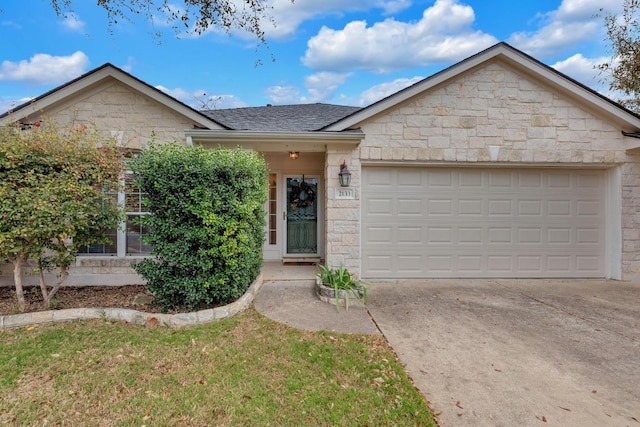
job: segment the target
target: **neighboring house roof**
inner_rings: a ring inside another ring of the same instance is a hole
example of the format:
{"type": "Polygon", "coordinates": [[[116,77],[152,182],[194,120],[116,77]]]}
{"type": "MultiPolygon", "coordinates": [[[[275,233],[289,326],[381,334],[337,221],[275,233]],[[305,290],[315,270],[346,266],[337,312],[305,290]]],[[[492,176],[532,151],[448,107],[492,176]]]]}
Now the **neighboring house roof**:
{"type": "Polygon", "coordinates": [[[35,113],[45,111],[60,102],[64,102],[75,94],[83,90],[110,78],[114,79],[149,97],[189,119],[202,128],[215,129],[226,128],[211,118],[117,67],[109,63],[105,64],[43,94],[0,115],[0,125],[18,121],[35,113]]]}
{"type": "Polygon", "coordinates": [[[623,131],[632,132],[640,130],[640,116],[582,84],[506,43],[502,42],[487,49],[389,96],[349,115],[322,129],[324,131],[341,131],[357,128],[365,121],[372,117],[385,112],[414,97],[422,95],[426,92],[471,70],[480,67],[493,60],[502,60],[523,74],[552,87],[556,90],[607,116],[618,124],[623,131]]]}
{"type": "Polygon", "coordinates": [[[223,109],[202,111],[202,113],[231,129],[238,130],[261,131],[316,131],[361,109],[360,107],[316,103],[311,104],[285,105],[223,109]]]}

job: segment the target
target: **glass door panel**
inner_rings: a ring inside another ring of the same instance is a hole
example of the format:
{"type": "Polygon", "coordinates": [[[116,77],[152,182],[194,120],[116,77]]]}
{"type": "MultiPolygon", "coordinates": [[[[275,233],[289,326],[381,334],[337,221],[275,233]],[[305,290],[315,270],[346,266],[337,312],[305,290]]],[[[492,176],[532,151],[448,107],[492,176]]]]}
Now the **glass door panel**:
{"type": "Polygon", "coordinates": [[[318,201],[317,197],[318,183],[318,178],[314,177],[310,178],[302,176],[303,177],[290,177],[286,179],[286,193],[287,199],[286,216],[286,253],[290,255],[301,254],[316,255],[318,251],[317,237],[318,233],[318,201]]]}

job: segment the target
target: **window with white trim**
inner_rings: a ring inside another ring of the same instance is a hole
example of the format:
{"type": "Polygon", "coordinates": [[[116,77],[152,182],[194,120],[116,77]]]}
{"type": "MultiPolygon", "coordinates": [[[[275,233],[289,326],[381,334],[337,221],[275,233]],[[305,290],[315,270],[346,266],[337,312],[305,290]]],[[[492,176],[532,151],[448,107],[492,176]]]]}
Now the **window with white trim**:
{"type": "MultiPolygon", "coordinates": [[[[109,193],[120,206],[124,206],[126,218],[117,229],[106,230],[106,235],[109,239],[107,243],[94,244],[80,250],[78,254],[87,255],[129,256],[142,255],[149,255],[152,250],[152,246],[142,242],[149,232],[147,227],[140,224],[140,217],[150,214],[143,205],[142,200],[144,195],[134,183],[134,174],[128,170],[120,178],[120,191],[109,193]]],[[[128,159],[140,154],[136,151],[128,150],[123,155],[123,161],[125,165],[128,159]]]]}

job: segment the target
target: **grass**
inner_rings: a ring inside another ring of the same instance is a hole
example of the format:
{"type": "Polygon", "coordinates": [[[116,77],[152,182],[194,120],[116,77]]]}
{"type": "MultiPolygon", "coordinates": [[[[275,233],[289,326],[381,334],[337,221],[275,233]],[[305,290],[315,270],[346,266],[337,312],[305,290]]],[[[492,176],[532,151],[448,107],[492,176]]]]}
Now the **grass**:
{"type": "Polygon", "coordinates": [[[414,387],[384,339],[378,336],[362,336],[300,331],[272,321],[250,309],[239,315],[216,323],[185,329],[144,328],[127,324],[102,321],[78,322],[34,327],[0,332],[0,425],[147,426],[189,425],[194,426],[295,426],[306,425],[329,426],[393,426],[397,425],[436,426],[426,402],[414,387]]]}

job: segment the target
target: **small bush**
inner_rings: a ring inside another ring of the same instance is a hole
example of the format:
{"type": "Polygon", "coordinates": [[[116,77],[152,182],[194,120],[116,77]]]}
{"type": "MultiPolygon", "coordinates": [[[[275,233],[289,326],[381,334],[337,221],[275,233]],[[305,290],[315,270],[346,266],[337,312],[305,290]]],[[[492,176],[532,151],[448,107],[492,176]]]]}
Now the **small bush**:
{"type": "Polygon", "coordinates": [[[153,258],[145,259],[133,267],[147,280],[147,286],[165,310],[180,308],[194,309],[224,304],[239,298],[258,275],[262,264],[262,247],[264,240],[265,213],[263,207],[266,200],[268,186],[266,162],[258,154],[238,149],[225,149],[207,150],[170,144],[154,146],[143,151],[141,156],[132,162],[132,169],[137,175],[141,191],[147,193],[144,202],[152,214],[143,217],[142,222],[150,228],[148,242],[154,246],[153,258]]]}

